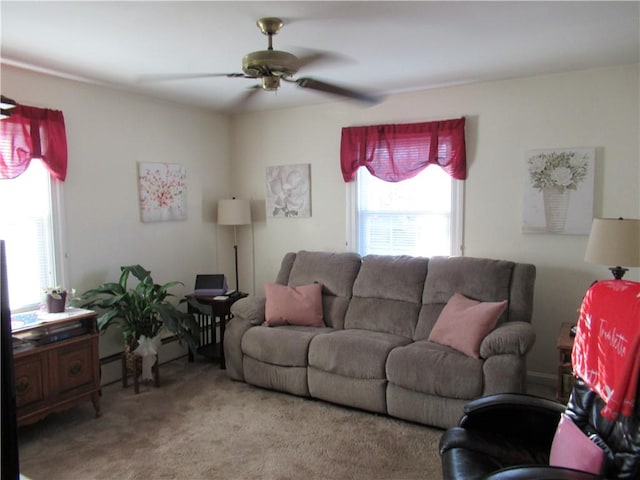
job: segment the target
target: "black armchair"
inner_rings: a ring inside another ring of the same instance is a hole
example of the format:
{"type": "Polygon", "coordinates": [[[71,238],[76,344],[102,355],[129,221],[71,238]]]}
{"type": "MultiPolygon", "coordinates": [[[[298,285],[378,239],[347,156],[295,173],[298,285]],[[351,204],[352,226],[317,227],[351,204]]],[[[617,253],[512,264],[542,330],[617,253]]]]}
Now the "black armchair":
{"type": "Polygon", "coordinates": [[[459,426],[446,431],[441,438],[440,447],[444,480],[461,479],[467,480],[564,479],[570,480],[603,479],[640,480],[640,418],[637,414],[629,417],[621,417],[615,422],[603,418],[600,413],[604,402],[580,380],[576,379],[570,400],[567,406],[554,401],[529,395],[509,394],[499,394],[480,398],[467,403],[459,426]],[[600,476],[569,469],[548,466],[550,449],[560,416],[564,411],[583,431],[598,434],[610,449],[605,476],[600,476]]]}
{"type": "Polygon", "coordinates": [[[458,427],[451,428],[441,437],[440,446],[444,480],[462,479],[466,480],[549,479],[565,479],[569,480],[598,479],[602,477],[573,470],[548,466],[550,449],[561,414],[568,409],[563,404],[547,399],[529,395],[511,394],[497,394],[473,400],[465,405],[464,414],[458,427]]]}
{"type": "MultiPolygon", "coordinates": [[[[635,391],[635,406],[628,414],[607,418],[601,414],[606,402],[580,378],[576,377],[569,401],[566,406],[554,401],[534,396],[517,394],[499,394],[478,398],[467,403],[458,426],[445,431],[440,441],[440,451],[444,480],[511,480],[534,479],[583,480],[591,479],[626,480],[640,480],[640,389],[635,391]],[[563,413],[588,437],[596,436],[598,446],[602,446],[606,456],[604,474],[597,475],[571,469],[549,466],[550,451],[560,418],[563,413]]],[[[640,326],[640,292],[632,301],[632,314],[622,320],[630,322],[627,326],[638,335],[640,326]]],[[[607,284],[601,284],[598,288],[601,295],[612,295],[624,290],[620,287],[634,288],[632,296],[640,289],[640,285],[627,282],[629,286],[618,283],[607,291],[607,284]]],[[[590,328],[591,321],[583,325],[579,323],[579,335],[590,328]]],[[[637,365],[636,353],[627,352],[626,358],[637,365]]],[[[586,297],[596,303],[600,299],[593,293],[586,297]]],[[[589,307],[584,301],[580,321],[589,307]]],[[[620,311],[619,304],[611,302],[612,310],[620,311]]],[[[596,333],[599,351],[603,336],[596,333]]],[[[638,345],[639,340],[634,340],[633,344],[638,345]]]]}

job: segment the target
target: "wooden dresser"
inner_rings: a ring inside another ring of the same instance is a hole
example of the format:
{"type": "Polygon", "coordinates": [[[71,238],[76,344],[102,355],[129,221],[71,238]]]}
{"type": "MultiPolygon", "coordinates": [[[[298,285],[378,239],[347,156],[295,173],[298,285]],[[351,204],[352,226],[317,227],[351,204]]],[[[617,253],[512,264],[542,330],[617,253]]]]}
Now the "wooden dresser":
{"type": "Polygon", "coordinates": [[[14,336],[29,343],[22,350],[14,348],[14,362],[17,417],[18,426],[36,422],[52,412],[64,410],[82,401],[92,400],[96,416],[100,416],[100,371],[98,346],[97,315],[94,311],[78,309],[67,309],[65,313],[48,316],[51,320],[23,328],[14,329],[14,336]]]}

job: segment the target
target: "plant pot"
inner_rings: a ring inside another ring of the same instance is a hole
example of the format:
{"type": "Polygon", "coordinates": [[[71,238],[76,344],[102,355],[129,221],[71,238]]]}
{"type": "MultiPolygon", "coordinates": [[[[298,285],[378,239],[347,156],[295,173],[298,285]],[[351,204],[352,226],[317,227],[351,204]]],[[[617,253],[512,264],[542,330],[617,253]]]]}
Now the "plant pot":
{"type": "Polygon", "coordinates": [[[47,294],[46,299],[46,308],[48,313],[60,313],[65,311],[66,298],[67,292],[63,292],[57,295],[61,298],[54,298],[51,294],[47,294]]]}

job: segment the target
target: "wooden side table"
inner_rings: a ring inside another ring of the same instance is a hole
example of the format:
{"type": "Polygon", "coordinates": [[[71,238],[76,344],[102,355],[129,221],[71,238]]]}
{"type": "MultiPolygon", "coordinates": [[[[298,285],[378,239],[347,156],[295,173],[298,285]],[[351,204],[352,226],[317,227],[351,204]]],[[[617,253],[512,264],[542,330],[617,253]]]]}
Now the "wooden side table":
{"type": "MultiPolygon", "coordinates": [[[[199,296],[192,294],[187,296],[195,298],[203,307],[203,309],[198,309],[190,304],[188,307],[189,312],[195,314],[200,327],[200,337],[199,346],[196,353],[206,356],[210,358],[220,360],[220,369],[226,369],[223,344],[226,324],[232,317],[230,310],[231,306],[238,300],[249,295],[246,293],[240,293],[234,296],[230,296],[225,299],[217,299],[211,296],[199,296]],[[219,326],[219,339],[218,336],[218,324],[219,326]]],[[[189,348],[188,357],[188,362],[194,362],[194,352],[189,348]]]]}
{"type": "Polygon", "coordinates": [[[574,376],[571,361],[571,357],[574,341],[574,337],[571,335],[570,330],[574,323],[566,322],[568,323],[562,323],[557,341],[558,359],[558,364],[556,398],[560,401],[567,402],[572,389],[574,376]]]}
{"type": "Polygon", "coordinates": [[[92,400],[96,418],[101,415],[100,398],[100,372],[98,346],[97,312],[69,307],[65,312],[45,315],[46,323],[37,323],[27,327],[14,329],[14,337],[38,338],[37,345],[14,353],[14,367],[17,414],[17,425],[21,426],[40,420],[52,412],[57,412],[69,408],[82,401],[92,400]]]}

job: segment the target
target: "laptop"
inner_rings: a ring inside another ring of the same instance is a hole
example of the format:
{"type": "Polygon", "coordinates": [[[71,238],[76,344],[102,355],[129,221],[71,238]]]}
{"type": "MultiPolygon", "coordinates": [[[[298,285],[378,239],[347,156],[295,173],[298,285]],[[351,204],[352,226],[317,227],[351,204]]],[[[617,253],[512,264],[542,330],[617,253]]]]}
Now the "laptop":
{"type": "Polygon", "coordinates": [[[226,278],[224,274],[197,274],[196,278],[194,295],[205,296],[214,296],[223,295],[228,289],[226,278]]]}

